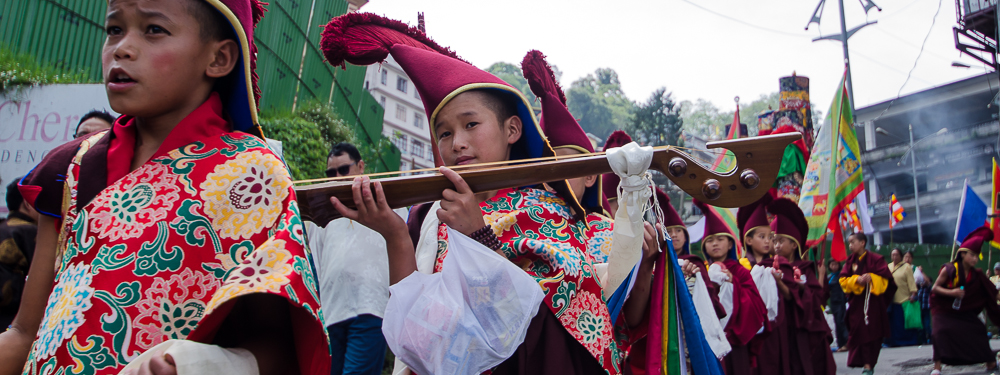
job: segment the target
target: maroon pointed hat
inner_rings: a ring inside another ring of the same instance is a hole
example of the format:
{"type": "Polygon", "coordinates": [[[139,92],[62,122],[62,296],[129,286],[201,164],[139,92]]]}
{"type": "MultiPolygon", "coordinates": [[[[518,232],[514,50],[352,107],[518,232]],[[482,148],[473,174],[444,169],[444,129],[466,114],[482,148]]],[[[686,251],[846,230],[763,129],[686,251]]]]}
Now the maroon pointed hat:
{"type": "Polygon", "coordinates": [[[687,230],[683,220],[676,210],[672,207],[670,196],[658,188],[655,188],[655,191],[660,209],[663,214],[663,224],[664,228],[677,227],[687,230]]]}
{"type": "Polygon", "coordinates": [[[739,227],[739,234],[745,248],[746,244],[746,238],[750,232],[758,228],[766,228],[770,229],[770,225],[767,216],[767,205],[773,201],[773,197],[767,193],[757,201],[746,206],[739,208],[737,214],[737,223],[739,227]]]}
{"type": "MultiPolygon", "coordinates": [[[[620,177],[614,173],[609,173],[602,175],[602,189],[608,200],[617,200],[617,190],[620,183],[620,177]]],[[[620,147],[632,142],[631,138],[626,132],[619,130],[615,130],[606,141],[603,150],[606,151],[611,148],[620,147]]]]}
{"type": "Polygon", "coordinates": [[[693,204],[698,207],[701,211],[705,218],[705,230],[703,238],[710,236],[724,235],[730,237],[735,242],[736,238],[733,238],[732,232],[725,223],[718,213],[710,209],[707,204],[696,199],[694,199],[693,204]]]}
{"type": "Polygon", "coordinates": [[[696,199],[693,199],[693,204],[698,207],[701,211],[705,219],[705,231],[702,237],[702,241],[710,236],[725,236],[730,238],[732,242],[727,254],[730,259],[737,259],[737,254],[736,239],[734,238],[732,230],[728,227],[716,211],[710,209],[707,204],[696,199]]]}
{"type": "MultiPolygon", "coordinates": [[[[568,110],[564,93],[556,79],[553,71],[541,51],[533,50],[527,53],[522,62],[521,66],[524,77],[527,81],[532,92],[540,99],[542,111],[538,121],[547,139],[554,150],[563,148],[571,149],[583,154],[594,153],[594,148],[589,138],[576,120],[568,110]]],[[[602,208],[602,179],[599,174],[596,183],[585,191],[580,204],[589,211],[600,212],[602,208]]]]}
{"type": "Polygon", "coordinates": [[[242,131],[263,138],[263,134],[259,125],[258,116],[258,108],[261,92],[258,86],[258,76],[255,71],[257,49],[254,42],[254,29],[264,15],[266,3],[255,0],[203,0],[220,12],[229,23],[240,46],[240,58],[231,76],[238,77],[228,85],[217,85],[216,90],[220,93],[224,103],[224,107],[233,125],[233,130],[242,131]]]}
{"type": "Polygon", "coordinates": [[[437,145],[437,135],[434,130],[437,114],[455,96],[471,90],[490,90],[512,96],[523,124],[523,136],[512,148],[511,160],[535,158],[554,155],[524,95],[503,80],[460,59],[450,50],[435,43],[422,32],[399,21],[389,19],[368,13],[349,13],[334,18],[326,25],[322,36],[321,47],[329,63],[335,66],[343,66],[347,63],[358,65],[369,65],[382,62],[391,54],[413,82],[427,113],[436,165],[443,165],[437,145]]]}
{"type": "Polygon", "coordinates": [[[981,252],[983,244],[993,240],[994,234],[987,224],[974,230],[965,237],[960,246],[958,251],[971,251],[977,254],[981,252]]]}
{"type": "Polygon", "coordinates": [[[767,211],[771,213],[774,217],[770,224],[770,228],[774,231],[775,235],[786,237],[795,241],[798,246],[800,254],[804,253],[807,249],[803,249],[808,233],[808,225],[804,215],[796,203],[786,198],[777,198],[767,205],[767,211]]]}

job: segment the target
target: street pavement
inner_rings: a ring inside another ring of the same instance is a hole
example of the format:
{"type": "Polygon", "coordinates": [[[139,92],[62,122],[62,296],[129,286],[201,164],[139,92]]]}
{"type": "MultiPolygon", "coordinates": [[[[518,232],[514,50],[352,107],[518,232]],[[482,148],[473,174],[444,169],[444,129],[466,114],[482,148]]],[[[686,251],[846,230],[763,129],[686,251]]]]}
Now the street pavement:
{"type": "MultiPolygon", "coordinates": [[[[932,348],[929,344],[921,346],[916,346],[893,348],[883,348],[880,354],[879,361],[874,371],[875,375],[890,374],[919,375],[929,375],[933,368],[932,348]]],[[[946,375],[960,375],[985,374],[985,364],[969,366],[943,366],[942,373],[946,375]]],[[[847,352],[833,353],[836,364],[837,363],[837,375],[852,375],[861,374],[861,368],[852,369],[847,367],[847,352]]],[[[1000,340],[990,340],[993,351],[1000,350],[1000,340]]]]}

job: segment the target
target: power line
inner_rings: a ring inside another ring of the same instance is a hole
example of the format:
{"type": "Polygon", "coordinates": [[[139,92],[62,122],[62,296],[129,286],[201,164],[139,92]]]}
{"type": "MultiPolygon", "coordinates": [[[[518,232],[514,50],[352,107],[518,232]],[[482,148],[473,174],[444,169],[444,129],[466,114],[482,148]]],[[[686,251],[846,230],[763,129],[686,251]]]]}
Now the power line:
{"type": "Polygon", "coordinates": [[[693,2],[688,0],[682,0],[682,1],[705,11],[712,14],[750,27],[760,30],[782,35],[800,38],[809,36],[805,34],[801,34],[791,33],[779,30],[772,29],[757,25],[749,23],[745,21],[723,14],[717,12],[710,9],[704,7],[693,2]]]}
{"type": "MultiPolygon", "coordinates": [[[[852,49],[851,54],[855,55],[875,64],[885,68],[896,72],[902,75],[907,75],[907,72],[902,71],[894,67],[881,62],[873,58],[856,51],[852,49]]],[[[918,77],[912,77],[915,79],[928,84],[932,84],[934,83],[925,80],[918,77]]]]}
{"type": "Polygon", "coordinates": [[[919,52],[905,80],[897,92],[897,97],[891,101],[887,106],[876,118],[872,120],[874,122],[883,116],[891,107],[895,100],[897,100],[901,97],[901,93],[910,79],[924,51],[924,49],[936,22],[936,19],[940,12],[943,0],[939,0],[938,5],[930,26],[921,45],[919,52]]]}

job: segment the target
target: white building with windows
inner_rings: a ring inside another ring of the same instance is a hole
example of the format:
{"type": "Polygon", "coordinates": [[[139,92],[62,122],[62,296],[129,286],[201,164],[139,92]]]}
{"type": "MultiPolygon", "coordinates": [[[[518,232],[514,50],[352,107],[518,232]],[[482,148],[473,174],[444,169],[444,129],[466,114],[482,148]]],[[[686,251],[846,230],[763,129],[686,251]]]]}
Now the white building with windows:
{"type": "Polygon", "coordinates": [[[386,62],[368,66],[366,75],[365,86],[380,103],[385,110],[384,117],[383,134],[392,141],[401,150],[401,171],[434,167],[430,134],[423,105],[416,89],[406,74],[390,54],[386,62]]]}

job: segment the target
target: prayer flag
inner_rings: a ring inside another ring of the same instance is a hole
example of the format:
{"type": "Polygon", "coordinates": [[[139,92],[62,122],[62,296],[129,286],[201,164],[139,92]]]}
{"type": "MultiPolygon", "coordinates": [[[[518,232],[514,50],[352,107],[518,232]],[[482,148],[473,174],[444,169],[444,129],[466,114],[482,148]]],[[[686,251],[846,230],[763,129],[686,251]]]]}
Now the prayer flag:
{"type": "MultiPolygon", "coordinates": [[[[726,225],[727,229],[734,238],[741,238],[734,232],[734,228],[738,228],[738,225],[735,212],[735,208],[731,209],[712,206],[708,206],[710,210],[715,212],[722,218],[726,225]]],[[[718,156],[713,165],[713,170],[719,172],[728,172],[734,169],[735,165],[735,156],[731,151],[727,150],[718,156]]],[[[738,103],[732,124],[727,135],[727,140],[738,139],[740,134],[739,111],[738,103]]],[[[737,257],[742,257],[743,250],[741,241],[735,241],[737,249],[737,257]]]]}
{"type": "Polygon", "coordinates": [[[967,179],[964,186],[956,228],[955,237],[955,242],[960,243],[964,240],[966,236],[974,230],[988,223],[987,206],[978,196],[972,188],[968,184],[967,179]]]}
{"type": "MultiPolygon", "coordinates": [[[[996,215],[1000,212],[1000,199],[998,199],[998,193],[1000,193],[1000,168],[998,168],[996,158],[993,159],[992,180],[993,186],[992,190],[990,215],[996,215]]],[[[994,234],[994,240],[991,240],[991,245],[995,247],[1000,247],[1000,218],[994,216],[990,216],[990,227],[994,234]]]]}
{"type": "MultiPolygon", "coordinates": [[[[840,212],[863,191],[862,176],[862,169],[859,159],[860,154],[856,134],[852,125],[854,121],[844,80],[843,78],[830,108],[828,116],[820,128],[807,165],[799,205],[809,225],[806,247],[815,246],[824,239],[831,225],[837,225],[840,212]]],[[[838,261],[846,260],[846,248],[844,242],[836,239],[836,235],[831,247],[831,255],[838,261]]]]}
{"type": "Polygon", "coordinates": [[[890,228],[893,228],[907,216],[902,206],[897,199],[894,193],[891,196],[890,204],[891,204],[890,224],[890,228]]]}

